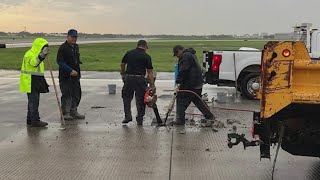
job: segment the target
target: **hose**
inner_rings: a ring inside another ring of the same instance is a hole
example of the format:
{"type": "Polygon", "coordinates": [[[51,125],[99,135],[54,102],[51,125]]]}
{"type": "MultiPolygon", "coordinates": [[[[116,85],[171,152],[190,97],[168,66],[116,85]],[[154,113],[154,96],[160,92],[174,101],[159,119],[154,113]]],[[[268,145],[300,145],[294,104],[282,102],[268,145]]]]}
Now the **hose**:
{"type": "MultiPolygon", "coordinates": [[[[215,107],[213,107],[213,109],[217,109],[231,111],[235,111],[246,112],[250,112],[254,113],[256,111],[243,109],[229,108],[215,107]]],[[[203,116],[203,114],[193,113],[186,113],[184,114],[190,115],[203,116]]],[[[175,112],[177,111],[173,111],[171,112],[175,112]]]]}
{"type": "Polygon", "coordinates": [[[227,108],[217,107],[213,107],[213,109],[227,110],[232,111],[237,111],[248,112],[252,112],[252,113],[256,111],[244,109],[232,108],[227,108]]]}
{"type": "MultiPolygon", "coordinates": [[[[244,109],[232,108],[215,107],[212,108],[215,109],[226,110],[233,111],[237,111],[250,112],[254,112],[256,111],[244,109]]],[[[209,111],[210,111],[210,108],[209,107],[202,99],[198,94],[192,91],[188,90],[179,90],[176,92],[180,93],[180,92],[184,93],[182,92],[187,93],[191,93],[195,95],[196,97],[200,99],[202,103],[206,106],[209,111]]],[[[199,114],[190,114],[193,115],[201,115],[199,114]]]]}
{"type": "MultiPolygon", "coordinates": [[[[231,111],[235,111],[248,112],[252,112],[252,113],[256,111],[252,110],[244,109],[233,108],[229,108],[219,107],[212,107],[213,109],[217,109],[231,111]]],[[[191,106],[194,107],[196,106],[191,106]]]]}
{"type": "Polygon", "coordinates": [[[174,103],[176,99],[177,94],[182,93],[190,93],[196,96],[203,104],[211,114],[214,118],[214,116],[211,112],[209,107],[202,99],[198,94],[190,90],[182,90],[176,89],[176,90],[173,97],[172,98],[171,102],[170,102],[168,110],[166,114],[165,121],[164,119],[164,124],[166,124],[169,114],[171,113],[173,109],[174,103]]]}
{"type": "MultiPolygon", "coordinates": [[[[204,106],[205,104],[205,106],[209,112],[211,112],[210,109],[210,108],[202,99],[198,94],[193,91],[189,90],[177,90],[177,93],[190,93],[194,95],[201,101],[204,106]]],[[[213,117],[215,116],[211,113],[211,114],[213,117]]]]}

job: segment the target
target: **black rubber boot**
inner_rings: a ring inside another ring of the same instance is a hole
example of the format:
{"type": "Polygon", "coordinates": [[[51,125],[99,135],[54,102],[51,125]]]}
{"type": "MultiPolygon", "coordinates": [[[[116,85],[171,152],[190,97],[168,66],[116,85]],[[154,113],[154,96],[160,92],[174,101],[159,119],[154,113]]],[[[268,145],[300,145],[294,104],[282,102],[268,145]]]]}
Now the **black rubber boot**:
{"type": "Polygon", "coordinates": [[[126,124],[132,121],[132,119],[128,119],[130,120],[123,120],[122,123],[126,124]]]}
{"type": "Polygon", "coordinates": [[[85,115],[82,115],[77,112],[73,113],[70,113],[71,116],[75,119],[85,119],[85,115]]]}
{"type": "Polygon", "coordinates": [[[44,127],[48,125],[48,123],[41,121],[37,121],[35,122],[30,122],[32,123],[28,126],[31,127],[44,127]]]}

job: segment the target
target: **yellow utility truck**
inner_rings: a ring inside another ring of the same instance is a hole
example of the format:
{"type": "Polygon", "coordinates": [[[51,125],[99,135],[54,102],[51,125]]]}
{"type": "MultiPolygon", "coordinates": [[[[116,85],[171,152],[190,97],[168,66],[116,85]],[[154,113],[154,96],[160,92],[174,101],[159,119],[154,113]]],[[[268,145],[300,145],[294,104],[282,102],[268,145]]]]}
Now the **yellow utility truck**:
{"type": "MultiPolygon", "coordinates": [[[[305,156],[320,157],[320,54],[316,54],[320,51],[320,32],[313,37],[307,36],[308,40],[314,38],[315,47],[308,47],[305,42],[300,41],[284,42],[270,42],[266,44],[262,52],[261,67],[261,74],[259,94],[260,94],[260,112],[253,113],[253,121],[252,136],[258,138],[253,141],[249,141],[242,135],[234,133],[228,134],[229,148],[242,142],[244,147],[253,146],[260,146],[260,158],[270,158],[270,146],[277,143],[284,150],[293,155],[305,156]],[[312,54],[312,50],[317,53],[312,54]]],[[[303,34],[312,33],[307,31],[303,34]]]]}

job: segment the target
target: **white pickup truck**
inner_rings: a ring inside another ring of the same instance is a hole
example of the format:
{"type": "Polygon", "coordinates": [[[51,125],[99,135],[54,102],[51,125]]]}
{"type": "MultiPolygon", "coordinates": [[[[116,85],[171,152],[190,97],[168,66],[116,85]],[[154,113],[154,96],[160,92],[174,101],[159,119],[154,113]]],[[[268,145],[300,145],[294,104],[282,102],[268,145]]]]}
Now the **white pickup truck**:
{"type": "Polygon", "coordinates": [[[248,48],[240,48],[240,51],[204,51],[203,60],[206,71],[205,76],[205,82],[209,84],[214,84],[220,86],[228,86],[237,87],[238,91],[242,92],[242,95],[252,100],[255,96],[254,90],[252,88],[253,84],[260,75],[261,53],[258,49],[248,48]]]}
{"type": "MultiPolygon", "coordinates": [[[[212,84],[220,86],[228,86],[235,87],[241,92],[243,96],[249,99],[255,99],[256,95],[255,94],[254,85],[257,80],[260,76],[260,72],[261,58],[262,53],[260,50],[252,48],[245,48],[245,47],[235,51],[204,51],[203,58],[203,66],[205,70],[204,77],[205,83],[212,84]]],[[[311,58],[320,58],[320,30],[311,30],[311,24],[307,23],[304,23],[300,26],[295,27],[294,32],[296,40],[305,42],[306,46],[309,51],[311,58]]]]}

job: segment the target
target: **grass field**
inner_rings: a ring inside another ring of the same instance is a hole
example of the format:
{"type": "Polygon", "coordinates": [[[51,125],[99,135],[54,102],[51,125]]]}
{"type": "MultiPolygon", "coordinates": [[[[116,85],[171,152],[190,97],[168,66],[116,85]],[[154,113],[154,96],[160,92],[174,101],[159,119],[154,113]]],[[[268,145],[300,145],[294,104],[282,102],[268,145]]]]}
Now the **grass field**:
{"type": "MultiPolygon", "coordinates": [[[[192,47],[196,49],[198,58],[202,60],[202,50],[236,50],[242,47],[251,47],[261,49],[266,42],[260,41],[170,41],[166,42],[160,41],[155,41],[153,42],[149,42],[149,48],[148,52],[151,56],[155,70],[160,71],[173,71],[173,67],[176,61],[176,60],[172,55],[172,47],[177,44],[180,44],[186,47],[192,47]]],[[[91,71],[118,71],[119,69],[121,59],[126,51],[135,48],[136,43],[124,42],[117,43],[89,44],[80,45],[80,50],[82,65],[82,70],[91,71]]],[[[12,69],[19,70],[21,65],[22,58],[24,54],[29,48],[13,48],[11,49],[0,49],[0,69],[12,69]]],[[[49,57],[50,61],[54,63],[54,69],[58,69],[55,62],[58,46],[51,46],[51,53],[49,57]]]]}

